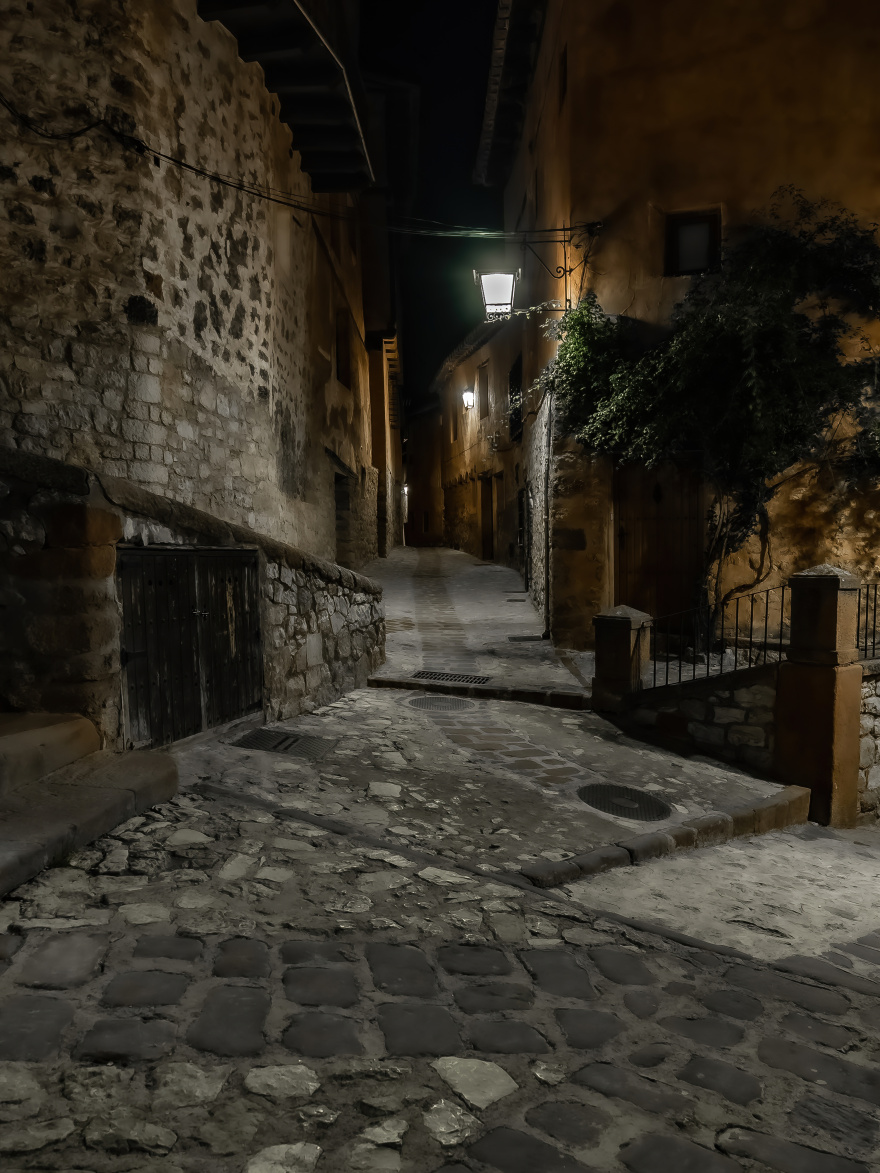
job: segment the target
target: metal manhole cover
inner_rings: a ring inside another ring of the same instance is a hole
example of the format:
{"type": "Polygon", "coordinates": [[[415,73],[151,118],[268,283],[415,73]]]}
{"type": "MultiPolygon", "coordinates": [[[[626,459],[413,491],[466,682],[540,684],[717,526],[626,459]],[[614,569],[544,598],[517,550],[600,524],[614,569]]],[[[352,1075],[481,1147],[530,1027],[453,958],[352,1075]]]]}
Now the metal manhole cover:
{"type": "Polygon", "coordinates": [[[671,808],[667,803],[655,795],[635,788],[609,783],[598,783],[585,786],[578,790],[578,797],[587,804],[602,812],[619,817],[643,821],[657,821],[669,817],[672,813],[671,808]]]}
{"type": "Polygon", "coordinates": [[[231,744],[236,747],[286,754],[316,760],[324,757],[335,745],[337,741],[308,735],[261,729],[251,731],[231,744]]]}
{"type": "Polygon", "coordinates": [[[429,680],[441,683],[484,684],[489,682],[491,678],[487,676],[483,676],[424,670],[419,670],[412,675],[412,679],[429,680]]]}
{"type": "Polygon", "coordinates": [[[408,703],[411,707],[422,710],[441,711],[447,711],[472,709],[476,707],[471,701],[458,697],[438,695],[425,695],[411,698],[408,703]]]}

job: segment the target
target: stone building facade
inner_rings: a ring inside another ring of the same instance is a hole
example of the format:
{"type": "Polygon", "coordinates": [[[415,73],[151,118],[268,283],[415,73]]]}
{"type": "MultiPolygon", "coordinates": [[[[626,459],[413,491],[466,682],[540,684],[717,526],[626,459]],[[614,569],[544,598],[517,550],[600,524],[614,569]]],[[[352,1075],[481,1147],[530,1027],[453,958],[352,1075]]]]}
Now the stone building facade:
{"type": "Polygon", "coordinates": [[[186,545],[259,551],[265,713],[284,717],[358,682],[382,658],[383,630],[376,589],[350,573],[400,541],[402,468],[395,400],[400,377],[390,283],[374,277],[390,264],[386,237],[364,190],[381,178],[366,134],[370,102],[360,87],[346,4],[293,5],[276,30],[272,6],[254,5],[247,13],[205,0],[34,5],[12,0],[0,28],[0,87],[9,100],[0,147],[0,452],[4,457],[4,629],[9,639],[0,708],[64,707],[92,715],[111,744],[125,740],[119,718],[121,601],[115,571],[117,548],[186,545]],[[57,603],[59,615],[79,615],[75,650],[58,674],[70,628],[50,615],[57,603]],[[107,539],[82,541],[78,510],[83,503],[107,539]],[[351,82],[341,105],[337,93],[343,75],[351,82]]]}
{"type": "MultiPolygon", "coordinates": [[[[880,124],[880,101],[865,81],[880,39],[880,19],[874,6],[858,2],[860,36],[855,39],[829,3],[786,0],[769,10],[755,0],[731,8],[681,0],[659,6],[646,0],[572,6],[560,0],[506,0],[499,7],[475,179],[504,189],[505,227],[513,238],[498,250],[498,268],[520,271],[516,307],[572,303],[593,289],[604,311],[637,319],[647,333],[661,329],[690,286],[691,276],[675,274],[666,245],[674,225],[707,217],[723,236],[734,232],[784,184],[801,188],[809,198],[837,200],[869,224],[880,219],[875,157],[869,146],[880,124]],[[517,243],[517,234],[528,234],[532,248],[517,243]]],[[[619,602],[659,616],[693,607],[702,568],[707,504],[704,488],[686,470],[622,468],[592,457],[560,432],[538,379],[556,351],[543,328],[551,312],[505,320],[471,355],[453,351],[434,387],[445,415],[441,432],[446,542],[521,569],[539,605],[549,584],[548,623],[555,640],[578,648],[592,644],[592,615],[619,602]],[[524,487],[528,522],[513,503],[524,487]],[[463,410],[464,390],[474,391],[476,409],[463,410]],[[548,434],[552,450],[548,469],[544,458],[548,434]],[[488,415],[479,396],[488,386],[488,415]]],[[[826,561],[850,567],[866,578],[879,574],[877,494],[843,500],[828,472],[803,469],[789,479],[772,505],[770,541],[755,539],[724,565],[722,591],[777,586],[801,568],[826,561]]]]}

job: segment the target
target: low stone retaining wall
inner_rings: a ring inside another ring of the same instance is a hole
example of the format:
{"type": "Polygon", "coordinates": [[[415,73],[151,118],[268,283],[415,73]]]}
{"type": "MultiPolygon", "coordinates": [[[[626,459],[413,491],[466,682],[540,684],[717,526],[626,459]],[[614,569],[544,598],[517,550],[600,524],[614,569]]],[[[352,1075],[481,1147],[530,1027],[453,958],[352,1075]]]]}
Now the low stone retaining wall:
{"type": "Polygon", "coordinates": [[[775,713],[777,665],[768,664],[723,676],[641,691],[634,699],[634,707],[625,719],[690,746],[708,755],[730,762],[738,762],[761,773],[771,773],[775,736],[775,713]]]}
{"type": "Polygon", "coordinates": [[[267,719],[285,719],[334,699],[349,689],[361,686],[384,661],[385,627],[380,585],[356,573],[121,480],[18,451],[0,450],[0,709],[81,713],[96,723],[106,747],[123,748],[121,639],[122,613],[116,578],[116,555],[119,544],[256,550],[259,560],[264,711],[267,719]]]}
{"type": "Polygon", "coordinates": [[[861,690],[860,723],[859,789],[859,801],[861,814],[880,816],[880,661],[870,661],[863,664],[863,678],[861,690]]]}

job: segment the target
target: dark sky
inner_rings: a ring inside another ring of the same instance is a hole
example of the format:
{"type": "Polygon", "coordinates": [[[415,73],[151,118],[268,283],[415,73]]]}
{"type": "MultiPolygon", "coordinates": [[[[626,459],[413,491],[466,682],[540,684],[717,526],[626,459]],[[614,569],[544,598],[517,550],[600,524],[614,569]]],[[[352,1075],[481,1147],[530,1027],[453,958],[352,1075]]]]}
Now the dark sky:
{"type": "MultiPolygon", "coordinates": [[[[420,108],[416,193],[412,216],[484,227],[501,225],[501,191],[475,186],[471,180],[481,126],[497,0],[361,0],[362,69],[418,84],[420,108]]],[[[420,402],[442,360],[483,317],[482,304],[471,273],[491,246],[469,241],[408,237],[400,253],[401,331],[403,346],[404,380],[408,400],[420,402]]]]}

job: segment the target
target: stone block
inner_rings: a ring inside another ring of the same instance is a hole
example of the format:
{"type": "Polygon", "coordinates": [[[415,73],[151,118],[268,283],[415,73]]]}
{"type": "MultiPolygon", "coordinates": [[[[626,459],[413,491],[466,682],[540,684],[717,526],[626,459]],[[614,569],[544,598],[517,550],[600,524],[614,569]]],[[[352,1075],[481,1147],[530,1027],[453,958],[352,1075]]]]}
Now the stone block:
{"type": "Polygon", "coordinates": [[[755,815],[755,833],[762,834],[775,829],[781,829],[788,825],[789,807],[789,798],[781,791],[752,805],[755,815]]]}
{"type": "Polygon", "coordinates": [[[675,851],[676,845],[674,839],[669,835],[662,832],[648,832],[623,841],[619,841],[617,845],[627,851],[634,865],[640,863],[669,854],[675,851]]]}
{"type": "Polygon", "coordinates": [[[759,748],[764,746],[766,735],[763,729],[758,725],[731,725],[727,733],[727,741],[732,745],[749,745],[759,748]]]}
{"type": "Polygon", "coordinates": [[[767,1135],[742,1128],[731,1128],[720,1134],[717,1142],[722,1151],[731,1155],[757,1161],[771,1169],[779,1171],[795,1170],[799,1173],[867,1173],[867,1168],[864,1164],[826,1152],[822,1152],[775,1136],[767,1135]]]}
{"type": "Polygon", "coordinates": [[[763,685],[754,685],[750,687],[734,690],[734,699],[738,705],[748,709],[758,706],[772,709],[775,705],[776,689],[763,685]]]}
{"type": "Polygon", "coordinates": [[[873,735],[860,738],[859,767],[863,769],[869,769],[877,760],[877,743],[873,736],[873,735]]]}
{"type": "Polygon", "coordinates": [[[694,722],[690,722],[687,727],[688,732],[698,744],[710,746],[720,746],[724,744],[725,734],[723,727],[694,722]]]}
{"type": "Polygon", "coordinates": [[[713,711],[712,720],[714,724],[731,724],[744,722],[746,718],[746,714],[745,709],[716,706],[713,711]]]}
{"type": "Polygon", "coordinates": [[[107,935],[72,932],[53,935],[41,942],[25,961],[16,975],[16,983],[38,988],[53,989],[67,989],[85,984],[93,977],[109,946],[107,935]]]}
{"type": "Polygon", "coordinates": [[[573,858],[561,861],[537,860],[522,867],[521,873],[536,886],[546,888],[561,885],[580,878],[582,874],[580,867],[573,858]]]}
{"type": "Polygon", "coordinates": [[[573,863],[577,866],[579,875],[585,877],[600,874],[615,867],[631,865],[630,853],[623,848],[615,845],[607,845],[595,849],[589,852],[573,857],[564,863],[573,863]]]}
{"type": "Polygon", "coordinates": [[[697,722],[701,722],[705,721],[707,715],[708,707],[704,701],[693,698],[686,698],[680,702],[679,707],[680,711],[691,720],[697,722]]]}
{"type": "Polygon", "coordinates": [[[736,807],[728,812],[733,822],[732,833],[733,837],[739,837],[754,834],[756,827],[756,815],[754,805],[736,807]]]}
{"type": "Polygon", "coordinates": [[[664,833],[672,838],[674,842],[676,850],[692,848],[696,846],[697,840],[696,832],[693,827],[682,825],[674,825],[666,828],[664,833]]]}
{"type": "Polygon", "coordinates": [[[710,812],[705,815],[692,819],[685,820],[684,825],[692,828],[696,833],[698,847],[708,846],[726,841],[732,836],[733,826],[733,820],[729,814],[722,812],[710,812]]]}

